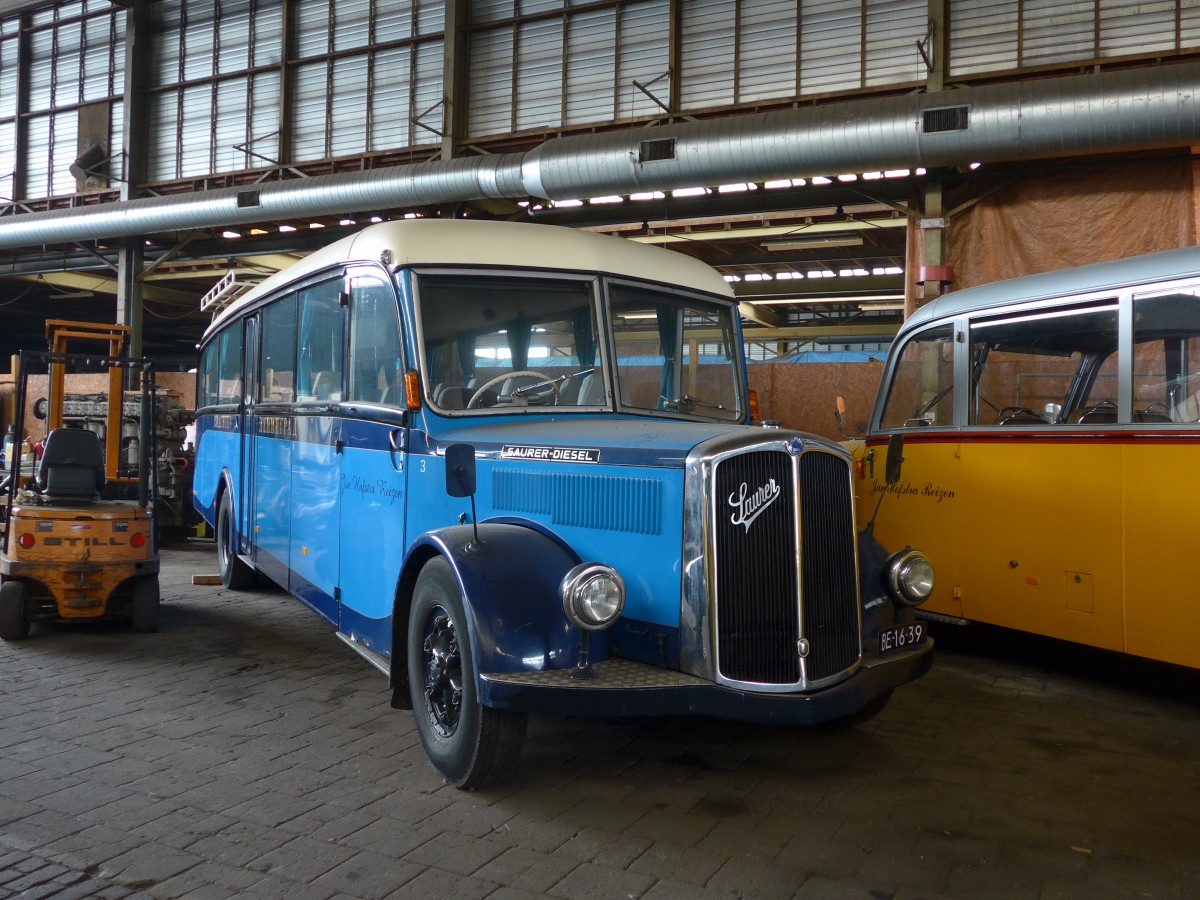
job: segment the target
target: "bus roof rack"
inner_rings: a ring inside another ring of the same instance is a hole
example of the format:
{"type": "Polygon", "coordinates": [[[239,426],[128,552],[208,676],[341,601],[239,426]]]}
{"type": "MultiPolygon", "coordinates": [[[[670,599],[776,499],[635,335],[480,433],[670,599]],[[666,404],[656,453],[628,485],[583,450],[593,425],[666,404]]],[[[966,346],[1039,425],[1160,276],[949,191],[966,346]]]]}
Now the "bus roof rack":
{"type": "Polygon", "coordinates": [[[212,308],[214,316],[256,285],[259,281],[242,281],[238,279],[238,274],[236,270],[229,272],[211,289],[201,299],[199,308],[202,312],[212,308]]]}

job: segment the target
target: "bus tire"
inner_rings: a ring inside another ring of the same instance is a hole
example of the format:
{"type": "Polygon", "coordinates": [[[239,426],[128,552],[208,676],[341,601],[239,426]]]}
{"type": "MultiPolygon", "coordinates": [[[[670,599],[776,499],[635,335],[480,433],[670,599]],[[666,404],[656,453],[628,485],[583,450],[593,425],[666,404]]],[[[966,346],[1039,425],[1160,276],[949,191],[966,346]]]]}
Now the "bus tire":
{"type": "Polygon", "coordinates": [[[157,575],[146,575],[135,578],[131,606],[132,629],[138,633],[152,633],[157,631],[160,600],[159,582],[157,575]]]}
{"type": "Polygon", "coordinates": [[[15,641],[27,638],[30,633],[30,622],[26,614],[26,605],[29,594],[28,586],[21,580],[9,580],[0,585],[0,639],[7,641],[15,641]]]}
{"type": "Polygon", "coordinates": [[[254,573],[252,568],[242,561],[237,552],[236,525],[228,492],[224,492],[220,501],[217,518],[216,540],[218,551],[220,572],[222,583],[226,588],[233,590],[247,590],[254,584],[254,573]]]}
{"type": "Polygon", "coordinates": [[[473,658],[470,650],[463,597],[446,559],[437,556],[424,566],[416,582],[408,622],[408,670],[413,712],[419,737],[431,764],[456,788],[469,790],[491,784],[507,775],[517,764],[525,734],[527,715],[481,706],[477,696],[473,658]]]}

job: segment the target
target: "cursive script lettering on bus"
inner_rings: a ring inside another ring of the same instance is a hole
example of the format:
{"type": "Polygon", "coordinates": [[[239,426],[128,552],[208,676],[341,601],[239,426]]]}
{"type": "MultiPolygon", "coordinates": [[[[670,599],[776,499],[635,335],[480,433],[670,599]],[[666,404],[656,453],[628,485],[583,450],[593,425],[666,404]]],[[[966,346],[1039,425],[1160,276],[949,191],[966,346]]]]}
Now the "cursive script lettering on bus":
{"type": "Polygon", "coordinates": [[[875,482],[872,486],[872,494],[878,494],[885,491],[896,496],[918,496],[933,499],[937,503],[941,503],[944,499],[949,500],[955,498],[955,491],[937,486],[929,481],[922,486],[915,485],[910,482],[907,481],[890,485],[875,482]]]}
{"type": "Polygon", "coordinates": [[[757,488],[754,492],[750,493],[747,483],[743,482],[737,492],[730,494],[728,502],[734,511],[730,518],[731,523],[735,525],[742,524],[747,533],[751,525],[760,514],[778,498],[781,492],[773,477],[765,484],[757,488]]]}

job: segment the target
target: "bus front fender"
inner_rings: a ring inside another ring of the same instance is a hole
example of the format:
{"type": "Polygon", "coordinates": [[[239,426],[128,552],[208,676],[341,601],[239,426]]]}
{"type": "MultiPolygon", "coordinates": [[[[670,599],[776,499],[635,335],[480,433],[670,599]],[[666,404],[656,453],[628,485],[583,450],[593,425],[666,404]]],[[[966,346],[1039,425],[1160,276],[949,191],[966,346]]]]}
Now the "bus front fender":
{"type": "MultiPolygon", "coordinates": [[[[579,635],[564,616],[559,586],[566,573],[581,561],[577,554],[555,539],[531,528],[513,524],[483,523],[478,526],[478,540],[471,525],[455,526],[425,534],[415,541],[406,558],[400,594],[404,609],[397,608],[397,621],[407,633],[407,608],[421,567],[436,554],[446,559],[462,593],[476,673],[525,672],[574,666],[579,654],[579,635]]],[[[395,640],[393,671],[400,669],[406,654],[403,639],[395,640]]],[[[592,650],[594,660],[605,655],[597,640],[592,650]]]]}

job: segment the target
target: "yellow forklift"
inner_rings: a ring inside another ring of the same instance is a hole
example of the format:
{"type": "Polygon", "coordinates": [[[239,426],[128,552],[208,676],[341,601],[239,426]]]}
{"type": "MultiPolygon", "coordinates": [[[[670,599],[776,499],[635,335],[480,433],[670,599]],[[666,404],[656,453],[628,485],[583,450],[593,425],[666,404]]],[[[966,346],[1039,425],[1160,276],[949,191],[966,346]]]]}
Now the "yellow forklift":
{"type": "Polygon", "coordinates": [[[128,617],[137,633],[157,630],[159,599],[159,563],[154,517],[154,375],[151,361],[122,356],[129,337],[129,327],[51,320],[47,322],[48,352],[21,352],[14,417],[18,434],[23,430],[31,378],[45,372],[49,387],[41,455],[28,470],[20,453],[13,453],[4,480],[4,525],[0,558],[0,640],[13,641],[28,637],[32,622],[69,622],[128,617]],[[64,427],[63,414],[66,372],[107,374],[107,420],[99,429],[64,427]],[[106,354],[67,352],[67,347],[80,340],[107,344],[106,354]],[[122,440],[136,420],[136,433],[122,440]]]}

